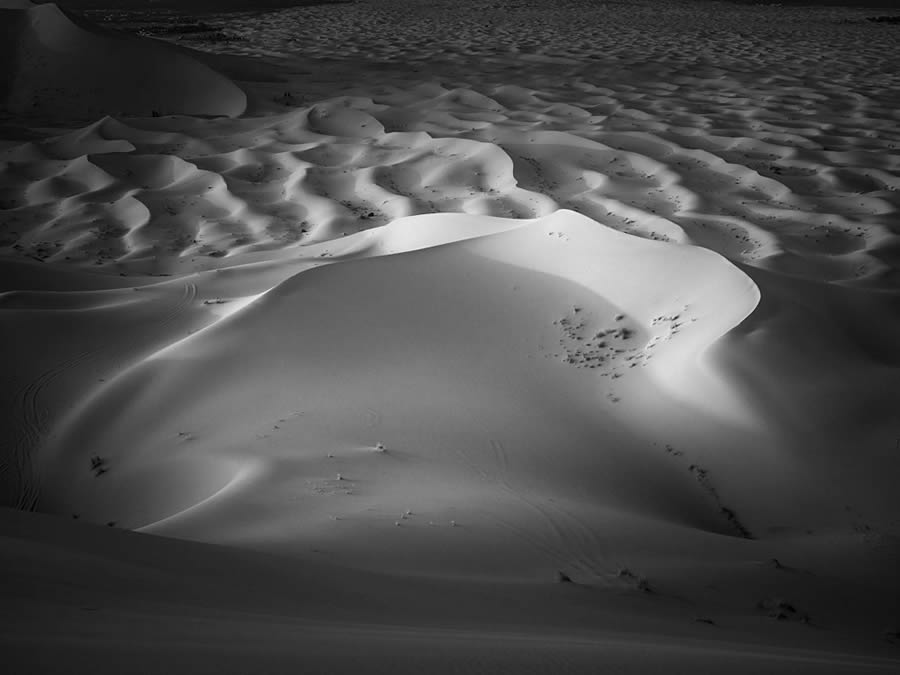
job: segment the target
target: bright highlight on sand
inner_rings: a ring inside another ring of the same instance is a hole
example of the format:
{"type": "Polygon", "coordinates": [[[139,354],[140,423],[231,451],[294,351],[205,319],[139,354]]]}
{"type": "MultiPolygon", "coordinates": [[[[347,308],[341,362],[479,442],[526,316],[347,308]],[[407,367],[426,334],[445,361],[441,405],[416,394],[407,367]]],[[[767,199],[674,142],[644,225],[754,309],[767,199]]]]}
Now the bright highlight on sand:
{"type": "Polygon", "coordinates": [[[694,1],[380,0],[292,7],[47,4],[0,0],[0,319],[3,323],[0,447],[0,574],[3,658],[21,673],[486,672],[890,673],[900,670],[897,471],[900,454],[900,231],[897,28],[893,10],[694,1]]]}

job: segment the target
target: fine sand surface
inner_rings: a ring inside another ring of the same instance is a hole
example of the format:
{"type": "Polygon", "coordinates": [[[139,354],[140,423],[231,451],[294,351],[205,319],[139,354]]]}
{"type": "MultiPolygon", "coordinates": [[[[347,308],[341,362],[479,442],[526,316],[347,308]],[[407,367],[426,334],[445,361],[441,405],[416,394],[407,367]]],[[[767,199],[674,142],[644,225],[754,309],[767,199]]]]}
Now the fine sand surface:
{"type": "Polygon", "coordinates": [[[855,673],[900,671],[900,203],[900,29],[869,9],[775,7],[713,2],[384,0],[213,15],[205,7],[88,13],[4,0],[0,131],[0,405],[9,413],[0,433],[2,652],[23,673],[459,672],[464,673],[855,673]]]}

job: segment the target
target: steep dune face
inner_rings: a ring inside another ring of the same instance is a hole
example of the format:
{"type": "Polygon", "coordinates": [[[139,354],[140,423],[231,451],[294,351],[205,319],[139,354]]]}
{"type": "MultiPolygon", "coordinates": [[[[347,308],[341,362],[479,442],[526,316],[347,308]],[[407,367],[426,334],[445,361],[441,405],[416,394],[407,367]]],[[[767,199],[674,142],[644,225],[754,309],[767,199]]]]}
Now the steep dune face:
{"type": "Polygon", "coordinates": [[[188,55],[162,43],[102,31],[81,21],[76,22],[55,5],[47,4],[26,8],[3,8],[4,46],[0,65],[5,81],[5,105],[13,113],[55,118],[88,118],[110,113],[149,115],[153,113],[232,116],[241,114],[247,105],[244,92],[226,78],[188,55]]]}
{"type": "Polygon", "coordinates": [[[712,359],[739,385],[744,403],[775,432],[774,442],[785,461],[798,469],[807,478],[788,489],[772,487],[767,513],[796,529],[803,522],[839,522],[841,512],[862,514],[869,527],[887,531],[897,527],[898,500],[893,485],[898,446],[897,404],[900,399],[900,293],[817,283],[778,275],[764,270],[743,267],[760,290],[762,300],[754,313],[713,350],[712,359]],[[792,510],[780,507],[790,501],[792,510]]]}

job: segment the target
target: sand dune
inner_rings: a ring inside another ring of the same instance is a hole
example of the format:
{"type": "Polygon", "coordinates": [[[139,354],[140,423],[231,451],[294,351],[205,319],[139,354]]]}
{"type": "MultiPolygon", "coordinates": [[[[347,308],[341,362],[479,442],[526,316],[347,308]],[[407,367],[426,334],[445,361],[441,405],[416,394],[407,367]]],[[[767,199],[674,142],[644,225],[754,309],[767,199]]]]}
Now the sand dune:
{"type": "MultiPolygon", "coordinates": [[[[344,494],[358,481],[367,485],[367,499],[333,504],[338,516],[360,517],[360,526],[392,525],[404,508],[427,512],[420,493],[433,505],[440,491],[469,510],[485,508],[462,485],[448,485],[443,473],[419,475],[421,462],[460,464],[479,475],[509,469],[511,476],[500,476],[501,486],[514,479],[517,455],[537,475],[553,476],[555,485],[534,485],[530,491],[568,499],[581,483],[589,502],[625,506],[727,532],[729,528],[685,475],[686,496],[663,496],[666,479],[646,475],[644,428],[631,429],[649,400],[632,392],[658,379],[678,402],[683,398],[708,410],[724,402],[704,400],[704,381],[690,364],[708,345],[752,310],[757,296],[749,279],[700,249],[683,247],[676,256],[665,246],[618,234],[582,217],[562,211],[523,228],[456,246],[314,269],[288,279],[216,327],[202,331],[146,359],[92,398],[90,408],[73,410],[73,425],[57,427],[57,443],[47,448],[46,490],[52,497],[42,508],[78,512],[94,521],[115,520],[129,527],[145,527],[159,518],[138,503],[126,476],[143,486],[158,482],[141,474],[171,460],[187,465],[166,470],[196,487],[199,502],[210,490],[203,479],[214,474],[205,463],[191,467],[191,457],[209,457],[213,465],[252,467],[276,482],[245,481],[220,496],[239,511],[242,490],[257,502],[258,520],[237,527],[260,532],[278,521],[280,508],[260,510],[258,494],[312,502],[302,510],[316,528],[333,521],[315,512],[316,494],[344,494]],[[78,468],[88,464],[87,448],[121,467],[101,483],[78,468]],[[131,441],[134,425],[150,425],[152,419],[162,435],[131,441]],[[562,442],[576,462],[557,466],[552,447],[562,442]],[[559,382],[547,400],[532,393],[550,378],[559,382]],[[660,484],[649,496],[630,485],[645,480],[660,484]],[[378,438],[365,438],[366,420],[381,418],[377,425],[378,438]],[[616,446],[601,452],[610,429],[618,429],[616,446]],[[498,456],[483,467],[474,457],[492,449],[498,456]],[[639,264],[652,270],[638,280],[627,272],[639,264]],[[390,453],[372,453],[377,441],[390,445],[390,453]],[[369,508],[387,514],[379,519],[366,516],[369,508]],[[576,420],[593,409],[591,423],[576,420]],[[120,433],[113,419],[128,420],[120,433]],[[642,459],[629,469],[631,453],[642,459]],[[348,456],[331,463],[327,454],[348,456]],[[494,399],[506,400],[496,412],[494,399]]],[[[217,524],[199,525],[203,531],[235,528],[232,518],[216,517],[214,505],[203,505],[217,524]]],[[[169,515],[180,507],[155,498],[153,506],[169,515]]],[[[437,226],[443,236],[463,229],[439,220],[437,226]]],[[[417,240],[430,221],[420,216],[415,222],[417,240]]],[[[404,245],[402,233],[389,238],[393,251],[404,245]]],[[[674,481],[676,473],[661,454],[657,456],[674,481]]],[[[487,498],[496,499],[496,486],[487,484],[487,498]]]]}
{"type": "Polygon", "coordinates": [[[29,672],[99,672],[139,663],[144,672],[280,672],[301,662],[333,672],[596,672],[597,664],[643,672],[892,672],[898,670],[897,412],[900,396],[900,317],[895,28],[847,8],[797,9],[694,2],[517,3],[380,1],[204,16],[198,30],[165,31],[166,13],[103,13],[119,27],[139,28],[182,46],[110,33],[50,5],[4,4],[5,103],[0,160],[0,403],[13,423],[0,426],[0,500],[12,509],[0,510],[3,648],[29,672]],[[165,647],[150,655],[133,637],[140,632],[165,647]]]}
{"type": "Polygon", "coordinates": [[[803,278],[860,283],[869,287],[894,287],[897,195],[891,156],[811,150],[799,161],[791,147],[750,137],[738,142],[711,134],[608,130],[605,116],[593,114],[586,104],[578,116],[545,103],[520,103],[514,112],[500,102],[517,92],[520,98],[537,92],[506,86],[495,99],[469,90],[426,85],[373,98],[345,97],[275,116],[197,125],[175,120],[104,120],[64,136],[12,148],[5,153],[3,198],[11,225],[6,243],[41,259],[99,265],[127,273],[157,271],[174,264],[190,270],[220,265],[212,257],[259,251],[275,251],[341,236],[417,213],[450,212],[521,218],[544,216],[559,208],[572,209],[619,230],[647,238],[700,245],[718,251],[730,259],[803,278]],[[82,234],[49,239],[44,235],[48,223],[82,234]]]}
{"type": "Polygon", "coordinates": [[[105,112],[124,114],[178,114],[235,116],[243,112],[246,106],[245,94],[226,78],[184,53],[153,41],[102,31],[67,14],[52,3],[27,7],[23,2],[2,6],[4,47],[0,66],[6,85],[3,90],[5,108],[14,113],[52,119],[93,118],[105,112]]]}

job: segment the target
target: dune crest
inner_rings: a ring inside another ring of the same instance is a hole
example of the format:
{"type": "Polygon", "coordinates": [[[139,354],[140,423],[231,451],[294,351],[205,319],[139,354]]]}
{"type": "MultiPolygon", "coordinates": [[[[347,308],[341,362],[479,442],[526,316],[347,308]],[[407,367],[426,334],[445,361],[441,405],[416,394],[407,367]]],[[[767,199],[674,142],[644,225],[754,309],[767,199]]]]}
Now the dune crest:
{"type": "MultiPolygon", "coordinates": [[[[723,408],[727,399],[703,377],[703,352],[751,313],[759,296],[751,280],[716,254],[697,248],[648,241],[622,234],[573,212],[561,211],[540,219],[525,221],[461,215],[416,216],[348,238],[348,257],[290,276],[250,304],[151,355],[102,386],[57,429],[44,453],[42,508],[172,534],[282,548],[293,545],[283,535],[280,500],[291,498],[304,506],[287,517],[314,538],[336,512],[346,528],[379,529],[393,522],[379,513],[402,510],[404,505],[446,522],[484,508],[492,518],[518,520],[531,500],[573,500],[734,534],[733,525],[716,513],[717,506],[653,448],[658,434],[669,433],[673,443],[698,416],[738,435],[723,408]],[[185,485],[200,461],[260,464],[254,476],[209,500],[205,481],[197,482],[199,508],[188,511],[166,487],[168,473],[185,485]],[[138,483],[162,505],[171,494],[173,519],[158,518],[136,498],[138,483]],[[99,481],[83,470],[88,448],[117,468],[99,481]],[[546,477],[528,497],[515,486],[528,474],[546,477]],[[245,499],[256,501],[255,516],[235,517],[245,499]],[[555,463],[555,445],[565,446],[566,463],[555,463]],[[157,430],[135,439],[135,426],[157,430]],[[646,421],[649,408],[664,427],[646,421]],[[364,498],[344,499],[359,490],[364,498]]],[[[201,295],[218,274],[195,279],[201,295]]]]}

